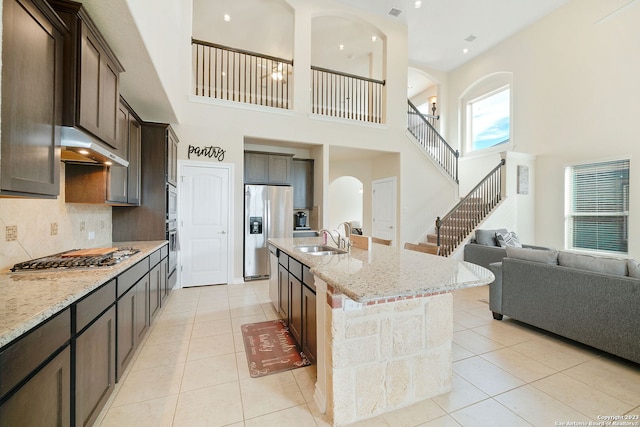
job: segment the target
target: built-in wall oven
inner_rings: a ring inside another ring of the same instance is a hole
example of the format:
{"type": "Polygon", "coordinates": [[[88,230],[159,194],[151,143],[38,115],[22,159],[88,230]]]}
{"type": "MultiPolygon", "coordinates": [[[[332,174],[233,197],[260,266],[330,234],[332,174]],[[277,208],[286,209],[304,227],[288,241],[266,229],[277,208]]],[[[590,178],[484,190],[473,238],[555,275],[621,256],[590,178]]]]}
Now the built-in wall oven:
{"type": "Polygon", "coordinates": [[[175,221],[178,217],[178,191],[172,184],[167,184],[167,221],[175,221]]]}

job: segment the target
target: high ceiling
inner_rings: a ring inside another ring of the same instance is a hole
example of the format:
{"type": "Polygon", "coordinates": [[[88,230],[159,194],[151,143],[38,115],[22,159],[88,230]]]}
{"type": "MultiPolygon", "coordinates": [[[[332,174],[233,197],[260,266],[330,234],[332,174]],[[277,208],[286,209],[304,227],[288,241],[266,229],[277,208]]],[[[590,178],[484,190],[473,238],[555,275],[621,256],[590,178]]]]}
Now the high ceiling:
{"type": "Polygon", "coordinates": [[[419,8],[415,8],[415,0],[336,0],[343,4],[406,23],[408,28],[409,65],[421,65],[443,71],[449,71],[459,66],[543,17],[570,0],[422,0],[419,8]],[[393,9],[401,11],[397,18],[388,13],[393,9]],[[472,42],[465,40],[471,36],[475,37],[472,42]],[[463,53],[463,49],[468,49],[468,53],[463,53]]]}

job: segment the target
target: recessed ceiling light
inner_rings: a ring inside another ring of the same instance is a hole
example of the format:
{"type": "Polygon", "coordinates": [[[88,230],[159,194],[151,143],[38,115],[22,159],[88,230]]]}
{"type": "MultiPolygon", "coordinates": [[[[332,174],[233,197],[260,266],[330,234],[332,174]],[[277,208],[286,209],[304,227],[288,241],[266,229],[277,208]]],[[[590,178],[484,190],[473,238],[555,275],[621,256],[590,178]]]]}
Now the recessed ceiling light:
{"type": "Polygon", "coordinates": [[[228,14],[224,14],[223,18],[225,22],[229,22],[231,19],[230,15],[228,14]]]}
{"type": "Polygon", "coordinates": [[[105,161],[104,164],[108,166],[111,166],[113,163],[110,161],[105,161]]]}
{"type": "Polygon", "coordinates": [[[467,54],[469,50],[468,48],[464,48],[463,50],[463,54],[467,54]]]}
{"type": "Polygon", "coordinates": [[[371,37],[371,41],[374,42],[377,40],[377,35],[376,37],[375,35],[371,37]]]}
{"type": "Polygon", "coordinates": [[[79,153],[84,155],[88,155],[89,153],[89,151],[84,149],[82,149],[78,150],[79,153]]]}
{"type": "Polygon", "coordinates": [[[340,50],[344,50],[344,45],[342,44],[340,44],[339,47],[340,50]]]}
{"type": "Polygon", "coordinates": [[[420,0],[416,0],[414,4],[415,8],[420,8],[422,4],[422,1],[420,0]]]}

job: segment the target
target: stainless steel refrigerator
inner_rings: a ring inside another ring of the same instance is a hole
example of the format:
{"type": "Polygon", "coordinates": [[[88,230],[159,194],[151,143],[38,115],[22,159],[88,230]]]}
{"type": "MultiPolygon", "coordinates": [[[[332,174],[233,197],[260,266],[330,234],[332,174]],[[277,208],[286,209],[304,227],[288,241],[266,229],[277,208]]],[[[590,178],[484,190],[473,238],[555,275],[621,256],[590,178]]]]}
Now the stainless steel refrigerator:
{"type": "Polygon", "coordinates": [[[264,279],[270,277],[269,252],[267,242],[267,238],[284,238],[293,236],[293,188],[289,186],[245,185],[244,247],[244,280],[251,280],[264,279]]]}

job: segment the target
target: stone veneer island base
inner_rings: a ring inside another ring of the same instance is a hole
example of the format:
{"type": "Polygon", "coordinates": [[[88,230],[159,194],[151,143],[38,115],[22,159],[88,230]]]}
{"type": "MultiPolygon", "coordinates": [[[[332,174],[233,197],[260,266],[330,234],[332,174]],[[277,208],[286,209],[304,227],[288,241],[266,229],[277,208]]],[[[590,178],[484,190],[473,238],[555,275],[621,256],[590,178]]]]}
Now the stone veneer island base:
{"type": "Polygon", "coordinates": [[[317,243],[315,239],[271,239],[271,243],[310,268],[315,277],[318,345],[316,390],[314,398],[320,410],[328,415],[336,426],[352,423],[405,407],[450,391],[452,378],[453,290],[490,283],[493,279],[492,273],[479,266],[442,257],[374,244],[369,250],[352,249],[350,254],[319,256],[308,255],[296,250],[296,246],[317,243]]]}

